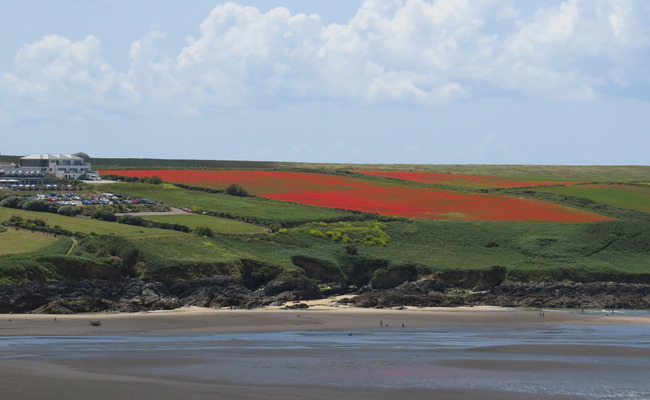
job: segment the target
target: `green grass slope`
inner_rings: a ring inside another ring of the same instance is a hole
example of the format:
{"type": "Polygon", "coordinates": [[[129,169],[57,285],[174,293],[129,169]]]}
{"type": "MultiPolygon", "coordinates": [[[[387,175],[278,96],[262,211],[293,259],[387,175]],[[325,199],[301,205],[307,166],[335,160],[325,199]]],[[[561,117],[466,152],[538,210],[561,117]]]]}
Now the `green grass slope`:
{"type": "Polygon", "coordinates": [[[278,228],[287,225],[294,225],[314,221],[334,221],[353,218],[355,213],[312,206],[301,205],[255,197],[238,197],[217,193],[213,193],[184,189],[168,184],[156,185],[141,183],[114,183],[97,185],[98,190],[125,194],[133,196],[147,198],[183,208],[189,208],[198,212],[210,211],[246,221],[256,222],[273,225],[278,228]]]}
{"type": "MultiPolygon", "coordinates": [[[[75,244],[67,237],[61,238],[9,228],[0,235],[0,282],[81,278],[114,278],[117,270],[120,277],[143,277],[149,279],[183,279],[241,272],[252,265],[270,271],[302,272],[293,262],[298,258],[312,260],[356,283],[354,277],[395,266],[413,266],[421,276],[442,271],[485,271],[497,266],[507,269],[509,278],[514,280],[639,281],[650,282],[650,185],[584,185],[499,191],[510,195],[538,198],[609,215],[615,220],[589,223],[490,222],[416,220],[400,218],[379,218],[374,215],[315,207],[251,197],[240,197],[179,188],[170,184],[117,183],[97,185],[93,190],[142,197],[221,216],[228,220],[202,215],[179,215],[147,216],[143,218],[195,227],[209,227],[216,233],[211,237],[201,237],[194,234],[4,208],[0,207],[0,222],[15,216],[41,219],[48,224],[85,235],[75,244]],[[275,228],[270,235],[254,224],[275,228]]],[[[650,173],[650,167],[470,166],[408,166],[413,170],[569,180],[632,182],[646,180],[650,173]]],[[[274,164],[268,168],[311,168],[332,171],[355,166],[328,165],[274,164]]],[[[167,167],[215,167],[189,162],[177,164],[169,160],[167,167]]],[[[400,169],[395,166],[364,166],[363,169],[400,169]]],[[[125,162],[120,168],[143,166],[125,162]]]]}
{"type": "Polygon", "coordinates": [[[193,229],[201,227],[208,227],[213,233],[232,234],[253,234],[266,232],[265,228],[255,225],[230,219],[209,216],[198,214],[184,214],[182,215],[146,215],[142,217],[145,221],[153,221],[160,222],[183,225],[193,229]]]}
{"type": "Polygon", "coordinates": [[[650,213],[650,185],[612,184],[586,184],[566,187],[536,188],[536,191],[566,195],[590,199],[596,202],[607,204],[615,207],[640,211],[650,213]]]}
{"type": "Polygon", "coordinates": [[[348,171],[357,169],[368,170],[389,170],[463,174],[488,175],[522,179],[536,179],[541,178],[553,180],[598,181],[648,181],[650,174],[650,166],[641,166],[637,165],[621,166],[595,165],[589,166],[567,165],[507,165],[485,164],[375,164],[276,162],[261,161],[211,160],[134,159],[112,158],[92,158],[91,161],[95,169],[102,170],[131,168],[136,169],[179,169],[190,168],[213,169],[261,169],[284,170],[308,170],[317,172],[348,171]]]}
{"type": "Polygon", "coordinates": [[[105,235],[112,234],[124,237],[154,236],[167,235],[174,235],[173,231],[158,229],[154,229],[102,221],[94,219],[78,217],[69,217],[56,214],[30,211],[0,207],[0,222],[7,220],[13,216],[18,216],[27,219],[39,219],[43,221],[51,227],[58,226],[70,232],[93,233],[105,235]]]}
{"type": "Polygon", "coordinates": [[[54,235],[41,232],[32,232],[21,230],[9,229],[3,232],[0,230],[0,256],[12,254],[29,253],[40,249],[58,240],[54,235]]]}

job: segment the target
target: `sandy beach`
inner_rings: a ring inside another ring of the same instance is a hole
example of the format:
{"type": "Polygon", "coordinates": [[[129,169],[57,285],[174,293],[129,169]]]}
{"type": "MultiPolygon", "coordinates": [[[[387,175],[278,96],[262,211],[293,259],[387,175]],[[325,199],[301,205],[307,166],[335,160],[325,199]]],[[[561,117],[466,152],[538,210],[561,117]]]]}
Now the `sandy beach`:
{"type": "MultiPolygon", "coordinates": [[[[247,348],[219,345],[218,350],[208,347],[201,351],[191,348],[154,350],[140,344],[134,352],[118,346],[114,352],[103,349],[100,353],[81,349],[78,353],[55,350],[60,343],[31,345],[25,350],[4,346],[0,366],[5,389],[0,398],[23,399],[78,399],[91,397],[95,399],[308,399],[392,399],[397,398],[426,399],[562,399],[591,398],[557,393],[539,393],[497,388],[453,385],[432,387],[384,384],[362,373],[358,382],[348,379],[350,375],[365,370],[385,373],[385,367],[378,360],[398,358],[400,373],[415,368],[403,360],[406,356],[391,348],[371,350],[380,358],[362,361],[367,353],[358,352],[353,345],[343,348],[247,348]],[[347,373],[338,380],[332,380],[329,365],[335,362],[347,373]],[[322,372],[322,383],[318,376],[304,375],[309,368],[322,372]],[[291,378],[292,368],[304,380],[294,382],[291,378]],[[258,370],[259,378],[243,376],[258,370]],[[210,351],[215,351],[214,357],[206,358],[210,351]],[[353,364],[360,359],[358,368],[353,364]]],[[[520,310],[485,307],[446,309],[411,309],[399,310],[350,308],[322,300],[313,302],[307,310],[283,310],[279,309],[243,310],[188,308],[131,314],[51,315],[27,315],[5,314],[0,316],[0,341],[18,338],[70,338],[76,340],[118,337],[186,338],[191,335],[240,334],[296,332],[329,333],[344,337],[363,334],[397,336],[404,332],[419,333],[437,329],[452,333],[480,329],[497,329],[501,331],[542,330],[560,326],[650,326],[650,317],[611,315],[596,311],[589,313],[543,310],[520,310]],[[90,326],[90,320],[101,320],[102,326],[90,326]]],[[[566,345],[554,343],[532,343],[528,344],[476,346],[455,356],[453,352],[434,360],[416,360],[427,369],[444,368],[444,376],[468,372],[470,379],[479,371],[543,374],[549,371],[607,374],[609,363],[585,363],[584,357],[625,357],[630,360],[650,358],[650,348],[621,346],[616,343],[601,345],[566,345]],[[503,355],[526,358],[502,359],[503,355]]],[[[634,360],[631,365],[618,365],[621,371],[635,369],[634,360]]]]}

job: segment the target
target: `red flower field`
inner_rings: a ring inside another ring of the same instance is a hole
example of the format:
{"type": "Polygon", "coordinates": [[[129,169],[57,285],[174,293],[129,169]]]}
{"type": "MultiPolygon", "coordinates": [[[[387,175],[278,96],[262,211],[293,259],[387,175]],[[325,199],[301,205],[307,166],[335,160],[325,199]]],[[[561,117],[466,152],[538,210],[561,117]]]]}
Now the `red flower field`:
{"type": "Polygon", "coordinates": [[[232,170],[111,170],[109,171],[100,171],[101,174],[111,174],[135,177],[150,177],[157,176],[167,182],[180,183],[192,186],[206,187],[218,189],[224,189],[229,185],[235,183],[245,187],[251,194],[260,195],[278,193],[350,189],[355,187],[359,181],[358,179],[341,177],[334,175],[294,172],[232,170]]]}
{"type": "Polygon", "coordinates": [[[391,178],[414,182],[438,184],[454,186],[485,188],[505,188],[531,186],[566,185],[572,185],[577,182],[543,181],[522,181],[506,178],[494,176],[471,175],[459,174],[445,174],[439,173],[417,172],[389,171],[365,170],[355,170],[354,172],[373,176],[391,178]]]}
{"type": "Polygon", "coordinates": [[[150,177],[157,176],[165,181],[203,187],[222,189],[233,183],[239,184],[251,193],[265,198],[318,206],[351,210],[403,217],[448,220],[546,221],[563,222],[587,222],[607,220],[607,217],[566,207],[552,203],[535,200],[490,194],[466,193],[458,191],[436,189],[396,184],[387,185],[356,178],[314,173],[267,171],[176,170],[126,170],[122,171],[101,171],[102,174],[111,174],[136,177],[150,177]]]}

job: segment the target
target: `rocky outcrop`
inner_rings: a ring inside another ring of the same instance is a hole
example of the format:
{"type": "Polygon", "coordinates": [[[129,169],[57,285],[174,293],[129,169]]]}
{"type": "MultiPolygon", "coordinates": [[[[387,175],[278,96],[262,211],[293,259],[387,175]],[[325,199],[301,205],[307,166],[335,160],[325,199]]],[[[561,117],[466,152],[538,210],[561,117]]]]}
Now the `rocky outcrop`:
{"type": "Polygon", "coordinates": [[[212,278],[172,282],[174,283],[147,282],[139,280],[117,281],[105,281],[101,280],[74,282],[34,283],[19,285],[0,285],[0,313],[49,313],[66,314],[70,313],[111,311],[130,312],[178,308],[184,306],[252,308],[272,304],[280,305],[290,301],[320,298],[320,292],[315,282],[305,278],[276,279],[270,282],[261,290],[252,290],[244,286],[239,279],[227,276],[221,276],[212,278]]]}
{"type": "Polygon", "coordinates": [[[466,289],[474,291],[481,291],[488,290],[501,284],[506,279],[507,271],[506,267],[497,266],[493,266],[485,270],[449,270],[441,271],[434,275],[434,278],[440,282],[444,282],[446,286],[466,289]]]}
{"type": "MultiPolygon", "coordinates": [[[[248,289],[239,278],[220,276],[211,278],[163,283],[137,280],[117,281],[92,281],[45,283],[34,283],[19,285],[0,285],[0,313],[54,313],[58,314],[109,311],[132,312],[177,308],[186,306],[251,308],[269,305],[277,305],[304,300],[320,298],[322,290],[315,281],[304,277],[275,278],[258,290],[248,289]]],[[[455,287],[437,277],[430,277],[419,281],[405,282],[391,289],[377,289],[367,286],[342,302],[359,307],[394,308],[405,306],[432,307],[450,307],[479,304],[512,307],[582,308],[617,309],[650,309],[650,284],[598,282],[586,283],[562,282],[520,283],[507,281],[484,291],[474,291],[460,287],[455,287]]],[[[341,286],[341,292],[348,287],[341,286]]]]}
{"type": "Polygon", "coordinates": [[[379,269],[375,271],[372,278],[369,283],[369,286],[374,289],[387,289],[396,287],[403,283],[413,281],[417,279],[417,271],[413,268],[390,268],[386,269],[379,269]]]}
{"type": "Polygon", "coordinates": [[[385,308],[407,306],[429,307],[448,306],[469,306],[478,304],[511,307],[583,308],[624,309],[650,309],[650,285],[634,283],[605,283],[601,282],[583,283],[566,282],[556,283],[521,283],[505,282],[486,291],[476,292],[460,288],[452,288],[438,279],[426,279],[415,282],[408,282],[390,290],[374,290],[366,287],[355,297],[342,301],[355,306],[385,308]]]}
{"type": "Polygon", "coordinates": [[[316,299],[321,297],[320,291],[316,282],[308,278],[296,277],[291,277],[283,278],[279,277],[269,282],[264,288],[263,292],[265,296],[276,296],[287,292],[293,299],[316,299]]]}
{"type": "Polygon", "coordinates": [[[637,283],[592,282],[588,283],[572,282],[543,282],[541,283],[508,283],[500,285],[485,293],[476,295],[474,298],[484,303],[508,307],[542,307],[575,308],[634,309],[650,309],[650,285],[637,283]]]}

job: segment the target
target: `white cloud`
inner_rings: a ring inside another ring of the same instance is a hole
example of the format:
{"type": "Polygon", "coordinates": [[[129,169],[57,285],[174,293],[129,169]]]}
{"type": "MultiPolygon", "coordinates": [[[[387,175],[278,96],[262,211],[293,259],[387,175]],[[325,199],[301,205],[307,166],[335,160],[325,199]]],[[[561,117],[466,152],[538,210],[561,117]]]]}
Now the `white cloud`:
{"type": "Polygon", "coordinates": [[[14,60],[14,73],[4,73],[0,82],[0,92],[12,101],[6,101],[4,113],[11,115],[9,119],[54,117],[61,112],[65,118],[82,118],[86,116],[94,118],[113,109],[121,92],[118,82],[119,78],[116,72],[101,58],[101,43],[96,37],[89,35],[82,40],[74,42],[58,35],[49,35],[36,42],[26,45],[19,50],[14,60]]]}
{"type": "Polygon", "coordinates": [[[320,99],[362,103],[410,103],[432,105],[475,97],[512,96],[553,99],[590,99],[612,91],[619,92],[642,80],[648,55],[648,7],[640,0],[588,0],[544,1],[534,12],[520,10],[515,0],[366,0],[348,23],[327,25],[316,15],[292,14],[287,8],[276,8],[264,13],[232,2],[216,6],[200,26],[200,36],[188,42],[175,58],[160,57],[164,34],[156,31],[133,43],[130,50],[131,68],[118,73],[103,59],[100,40],[91,34],[78,42],[52,34],[21,48],[15,56],[13,71],[4,72],[0,81],[0,95],[13,100],[0,107],[3,115],[26,116],[61,112],[74,117],[110,111],[196,115],[212,108],[248,107],[260,103],[320,99]]]}

